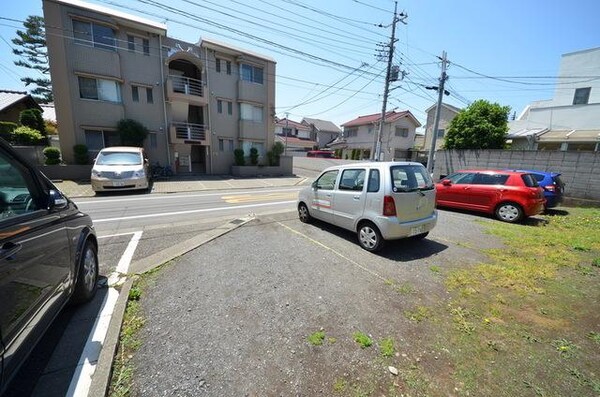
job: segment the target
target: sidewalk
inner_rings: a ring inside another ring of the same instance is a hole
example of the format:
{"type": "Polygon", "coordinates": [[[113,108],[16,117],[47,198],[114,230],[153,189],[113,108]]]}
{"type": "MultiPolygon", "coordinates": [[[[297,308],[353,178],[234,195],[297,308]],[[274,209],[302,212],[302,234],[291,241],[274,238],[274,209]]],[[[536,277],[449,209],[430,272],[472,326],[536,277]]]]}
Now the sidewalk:
{"type": "MultiPolygon", "coordinates": [[[[307,183],[309,179],[301,176],[283,177],[234,178],[230,176],[214,176],[180,177],[174,176],[167,180],[158,180],[153,183],[152,193],[169,193],[211,190],[242,189],[298,186],[307,183]]],[[[95,195],[89,182],[79,182],[68,180],[53,183],[70,198],[83,197],[92,197],[95,195]]]]}

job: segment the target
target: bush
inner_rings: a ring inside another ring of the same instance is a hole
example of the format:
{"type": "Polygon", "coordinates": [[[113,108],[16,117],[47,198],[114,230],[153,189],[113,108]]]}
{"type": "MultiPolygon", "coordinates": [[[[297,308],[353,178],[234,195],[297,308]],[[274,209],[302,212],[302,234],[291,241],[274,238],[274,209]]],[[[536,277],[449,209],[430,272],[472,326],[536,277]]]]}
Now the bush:
{"type": "Polygon", "coordinates": [[[39,131],[25,126],[22,126],[17,128],[12,132],[10,141],[16,145],[34,145],[39,143],[43,138],[39,131]]]}
{"type": "Polygon", "coordinates": [[[45,123],[42,116],[42,112],[38,109],[26,109],[22,111],[21,110],[19,120],[21,125],[37,130],[42,136],[46,136],[46,130],[45,123]]]}
{"type": "Polygon", "coordinates": [[[244,151],[241,149],[235,149],[234,152],[234,156],[235,164],[238,166],[244,166],[245,164],[244,151]]]}
{"type": "Polygon", "coordinates": [[[46,147],[43,151],[44,156],[45,158],[45,162],[43,162],[47,165],[51,165],[60,164],[61,160],[60,161],[60,156],[61,154],[59,149],[55,147],[46,147]]]}
{"type": "Polygon", "coordinates": [[[285,149],[284,145],[280,142],[275,142],[271,151],[267,152],[266,156],[267,156],[268,165],[271,166],[275,166],[279,165],[279,163],[280,157],[283,153],[285,149]]]}
{"type": "Polygon", "coordinates": [[[251,165],[258,165],[258,159],[259,155],[258,153],[258,149],[257,149],[253,147],[250,150],[250,159],[251,165]]]}
{"type": "Polygon", "coordinates": [[[79,165],[85,165],[89,164],[89,155],[87,146],[83,144],[78,144],[73,147],[75,163],[79,165]]]}
{"type": "Polygon", "coordinates": [[[1,138],[7,141],[11,141],[13,131],[18,127],[17,123],[0,121],[0,138],[1,138]]]}
{"type": "Polygon", "coordinates": [[[129,146],[143,147],[143,143],[147,136],[148,132],[147,128],[140,123],[132,119],[121,119],[117,125],[117,130],[119,133],[122,145],[129,146]]]}

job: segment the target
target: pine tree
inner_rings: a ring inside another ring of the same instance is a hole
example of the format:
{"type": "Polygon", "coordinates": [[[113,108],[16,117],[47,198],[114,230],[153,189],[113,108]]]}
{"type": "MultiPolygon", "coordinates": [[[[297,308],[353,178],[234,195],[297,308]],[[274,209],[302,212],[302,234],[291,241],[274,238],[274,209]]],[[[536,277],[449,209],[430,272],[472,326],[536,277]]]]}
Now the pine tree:
{"type": "Polygon", "coordinates": [[[33,83],[36,87],[30,91],[37,101],[43,103],[52,102],[53,99],[49,68],[43,17],[31,15],[23,23],[25,30],[16,30],[17,37],[11,40],[13,43],[22,48],[14,48],[13,53],[18,56],[20,60],[14,61],[15,65],[31,69],[36,71],[43,77],[24,77],[21,79],[27,87],[33,83]]]}

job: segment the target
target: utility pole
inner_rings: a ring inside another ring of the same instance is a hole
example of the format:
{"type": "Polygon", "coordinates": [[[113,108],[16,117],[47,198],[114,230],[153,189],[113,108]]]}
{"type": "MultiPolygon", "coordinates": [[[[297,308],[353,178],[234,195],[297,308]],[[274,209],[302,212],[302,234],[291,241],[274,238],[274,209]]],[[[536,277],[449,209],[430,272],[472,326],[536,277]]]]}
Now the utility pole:
{"type": "Polygon", "coordinates": [[[397,2],[395,2],[394,16],[392,24],[392,32],[389,47],[387,69],[384,90],[384,94],[379,128],[376,135],[376,139],[371,156],[375,161],[380,161],[381,157],[381,147],[383,131],[385,121],[386,109],[389,92],[389,88],[394,50],[394,45],[396,41],[395,36],[396,22],[401,21],[403,22],[407,15],[401,14],[402,18],[398,18],[397,13],[397,2]]]}
{"type": "Polygon", "coordinates": [[[285,112],[286,117],[286,121],[285,136],[285,143],[284,152],[284,156],[287,156],[287,145],[289,128],[288,127],[289,113],[285,112]]]}
{"type": "Polygon", "coordinates": [[[433,159],[436,145],[437,137],[437,133],[439,125],[443,96],[445,93],[444,87],[447,77],[446,73],[447,61],[447,55],[445,51],[443,51],[441,59],[442,61],[442,69],[438,87],[431,87],[431,89],[437,89],[438,93],[438,99],[434,121],[433,128],[431,132],[431,144],[430,149],[428,154],[427,169],[429,173],[433,173],[433,159]]]}

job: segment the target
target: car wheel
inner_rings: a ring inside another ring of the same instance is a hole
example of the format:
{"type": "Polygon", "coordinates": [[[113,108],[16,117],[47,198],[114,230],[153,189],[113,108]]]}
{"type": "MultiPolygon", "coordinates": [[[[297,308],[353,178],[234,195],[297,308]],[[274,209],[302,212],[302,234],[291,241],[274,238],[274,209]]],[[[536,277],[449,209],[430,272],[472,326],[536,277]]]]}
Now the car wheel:
{"type": "Polygon", "coordinates": [[[312,216],[311,216],[307,207],[304,203],[300,203],[298,206],[298,215],[301,222],[306,223],[310,223],[312,220],[312,216]]]}
{"type": "Polygon", "coordinates": [[[427,237],[429,233],[430,232],[427,232],[412,236],[411,235],[410,239],[417,240],[421,240],[427,237]]]}
{"type": "Polygon", "coordinates": [[[82,303],[91,300],[94,296],[96,292],[96,286],[98,278],[98,265],[97,250],[95,244],[89,240],[87,240],[84,246],[78,266],[78,274],[71,302],[75,304],[82,303]]]}
{"type": "Polygon", "coordinates": [[[384,241],[382,236],[380,232],[376,226],[370,222],[364,222],[359,225],[357,234],[359,243],[362,248],[368,251],[373,252],[377,251],[383,247],[384,241]]]}
{"type": "Polygon", "coordinates": [[[495,214],[498,219],[505,222],[514,223],[520,221],[523,217],[523,212],[522,208],[518,204],[510,202],[506,202],[508,203],[503,203],[499,205],[496,209],[495,214]]]}

